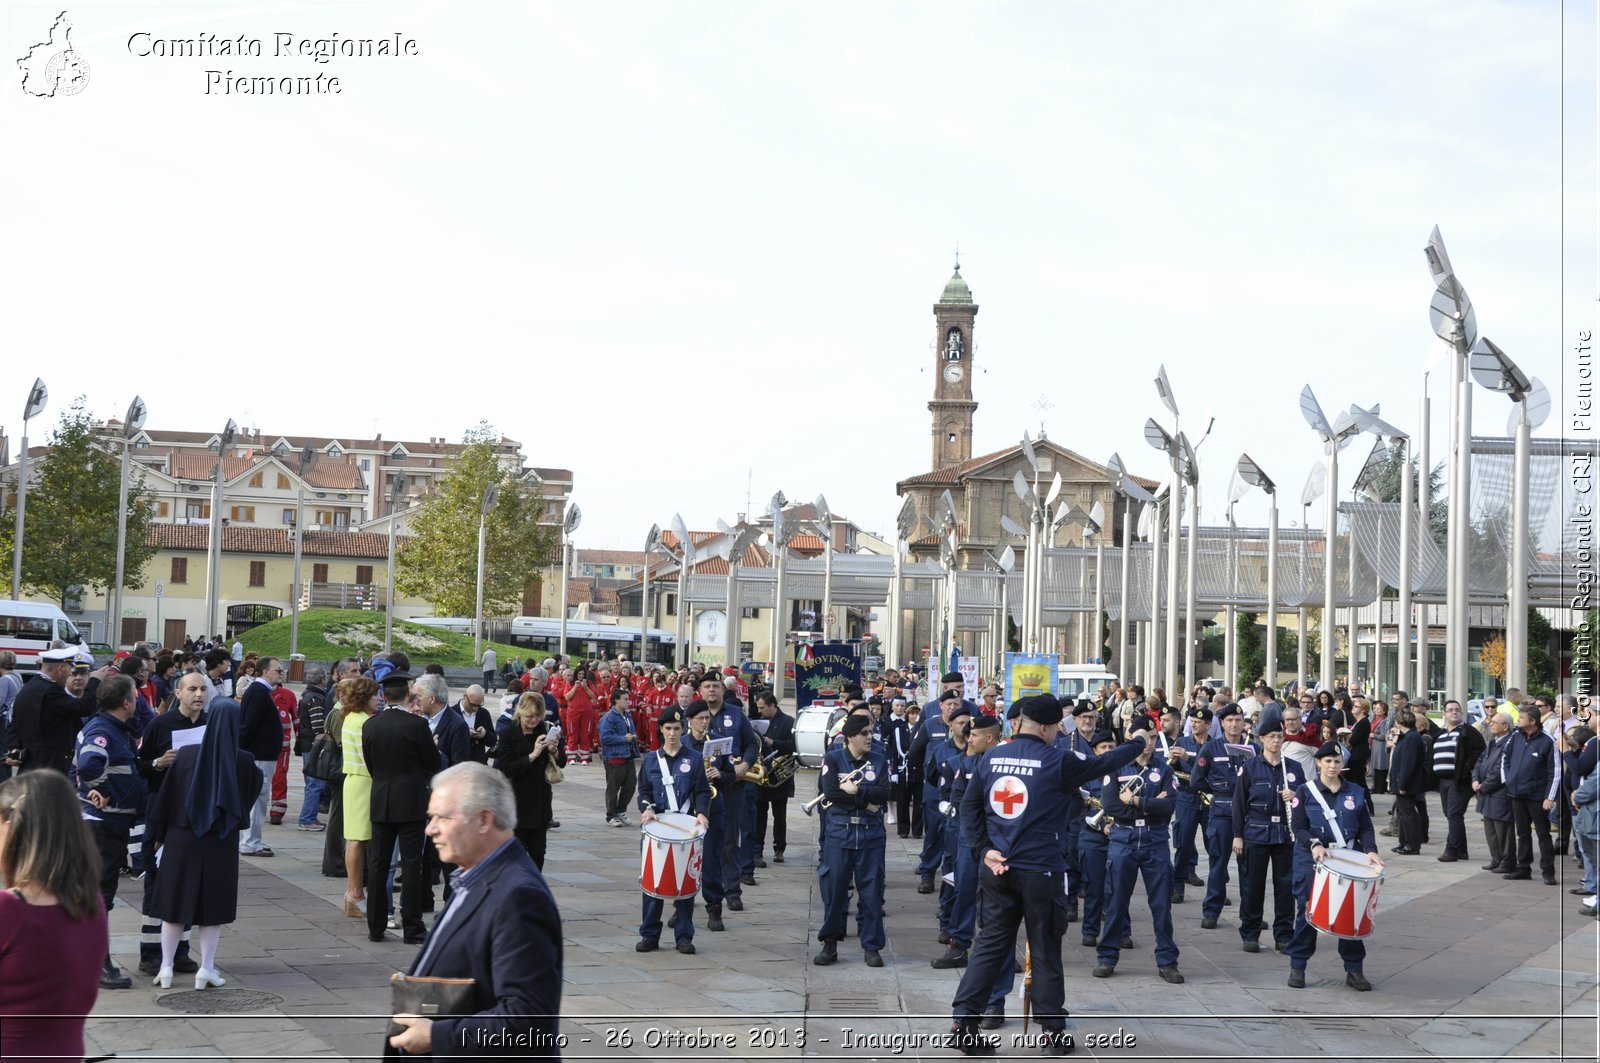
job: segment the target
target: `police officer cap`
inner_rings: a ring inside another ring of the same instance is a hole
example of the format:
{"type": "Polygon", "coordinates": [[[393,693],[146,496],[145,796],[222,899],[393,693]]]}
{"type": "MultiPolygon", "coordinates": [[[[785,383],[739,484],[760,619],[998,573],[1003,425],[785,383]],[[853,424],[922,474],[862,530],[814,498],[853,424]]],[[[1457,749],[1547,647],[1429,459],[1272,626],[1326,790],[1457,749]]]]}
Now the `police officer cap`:
{"type": "Polygon", "coordinates": [[[1263,736],[1274,733],[1282,733],[1283,729],[1281,720],[1277,719],[1270,719],[1257,726],[1256,731],[1259,736],[1263,736]]]}
{"type": "Polygon", "coordinates": [[[1330,741],[1322,745],[1316,752],[1315,759],[1321,759],[1327,757],[1343,757],[1343,751],[1339,745],[1335,742],[1330,741]]]}
{"type": "Polygon", "coordinates": [[[684,726],[686,721],[684,711],[674,704],[668,707],[662,711],[657,722],[658,727],[670,723],[684,726]]]}
{"type": "Polygon", "coordinates": [[[60,663],[74,660],[78,652],[78,647],[61,647],[42,651],[39,655],[42,661],[60,663]]]}
{"type": "Polygon", "coordinates": [[[960,717],[973,715],[971,707],[967,705],[963,700],[949,713],[949,719],[952,723],[960,717]]]}
{"type": "Polygon", "coordinates": [[[712,711],[708,703],[700,699],[694,699],[683,713],[686,720],[695,718],[703,714],[708,714],[712,711]]]}
{"type": "Polygon", "coordinates": [[[942,693],[939,699],[940,702],[951,701],[963,701],[961,693],[957,691],[952,690],[942,693]]]}
{"type": "Polygon", "coordinates": [[[1071,714],[1075,717],[1099,713],[1092,702],[1086,698],[1076,701],[1071,714]]]}
{"type": "Polygon", "coordinates": [[[957,671],[946,672],[942,677],[941,682],[948,684],[960,683],[964,684],[965,680],[961,673],[957,671]]]}
{"type": "Polygon", "coordinates": [[[859,687],[849,687],[843,693],[843,698],[846,701],[859,700],[864,700],[863,690],[859,687]]]}
{"type": "Polygon", "coordinates": [[[1062,705],[1054,696],[1047,694],[1040,694],[1021,699],[1021,713],[1023,717],[1038,723],[1047,725],[1060,723],[1063,717],[1062,705]]]}
{"type": "Polygon", "coordinates": [[[1136,713],[1128,726],[1128,734],[1131,736],[1138,733],[1155,729],[1155,722],[1145,713],[1136,713]]]}
{"type": "Polygon", "coordinates": [[[1213,719],[1213,712],[1209,707],[1200,706],[1191,709],[1188,714],[1190,719],[1194,719],[1209,722],[1213,719]]]}
{"type": "Polygon", "coordinates": [[[400,671],[390,671],[380,681],[380,685],[385,688],[393,687],[403,687],[414,679],[408,672],[400,671]]]}
{"type": "Polygon", "coordinates": [[[1103,728],[1094,732],[1090,742],[1091,747],[1104,743],[1115,743],[1115,738],[1111,731],[1103,728]]]}
{"type": "Polygon", "coordinates": [[[865,715],[853,715],[846,718],[841,732],[844,738],[849,738],[871,730],[872,726],[872,721],[870,717],[865,715]]]}
{"type": "Polygon", "coordinates": [[[1236,704],[1230,704],[1220,709],[1215,712],[1215,718],[1219,723],[1224,720],[1232,716],[1238,715],[1242,712],[1236,704]]]}
{"type": "Polygon", "coordinates": [[[1001,722],[997,717],[986,714],[980,714],[975,717],[972,726],[972,730],[985,729],[997,729],[1001,727],[1001,722]]]}

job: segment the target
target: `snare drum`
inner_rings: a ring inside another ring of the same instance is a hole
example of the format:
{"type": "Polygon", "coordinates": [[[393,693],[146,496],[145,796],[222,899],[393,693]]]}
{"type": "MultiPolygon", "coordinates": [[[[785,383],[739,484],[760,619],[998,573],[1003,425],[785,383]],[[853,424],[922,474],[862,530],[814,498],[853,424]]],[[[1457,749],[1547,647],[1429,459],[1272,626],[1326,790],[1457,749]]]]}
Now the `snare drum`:
{"type": "Polygon", "coordinates": [[[692,897],[698,892],[701,874],[704,831],[693,816],[681,813],[665,812],[643,826],[640,887],[645,894],[659,899],[676,901],[692,897]]]}
{"type": "Polygon", "coordinates": [[[1367,863],[1364,855],[1347,850],[1330,850],[1316,869],[1306,919],[1320,933],[1346,939],[1363,939],[1371,934],[1383,872],[1367,863]]]}

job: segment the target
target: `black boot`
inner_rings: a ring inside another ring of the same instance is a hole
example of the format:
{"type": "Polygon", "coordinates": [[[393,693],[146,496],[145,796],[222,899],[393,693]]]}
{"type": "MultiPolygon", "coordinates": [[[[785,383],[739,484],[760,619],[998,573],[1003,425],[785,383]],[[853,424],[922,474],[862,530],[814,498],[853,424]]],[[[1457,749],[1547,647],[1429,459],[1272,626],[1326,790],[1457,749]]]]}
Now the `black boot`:
{"type": "Polygon", "coordinates": [[[100,981],[100,988],[105,989],[127,989],[132,987],[132,979],[123,973],[108,954],[105,959],[103,971],[100,981]]]}
{"type": "Polygon", "coordinates": [[[706,906],[707,916],[707,930],[715,932],[725,931],[725,925],[722,919],[722,905],[719,903],[706,906]]]}
{"type": "Polygon", "coordinates": [[[838,958],[837,947],[837,942],[825,939],[822,943],[822,950],[814,956],[813,961],[814,965],[823,966],[830,965],[836,962],[838,958]]]}
{"type": "Polygon", "coordinates": [[[1079,909],[1078,900],[1076,896],[1068,898],[1067,903],[1066,923],[1072,923],[1078,921],[1079,915],[1079,909]]]}

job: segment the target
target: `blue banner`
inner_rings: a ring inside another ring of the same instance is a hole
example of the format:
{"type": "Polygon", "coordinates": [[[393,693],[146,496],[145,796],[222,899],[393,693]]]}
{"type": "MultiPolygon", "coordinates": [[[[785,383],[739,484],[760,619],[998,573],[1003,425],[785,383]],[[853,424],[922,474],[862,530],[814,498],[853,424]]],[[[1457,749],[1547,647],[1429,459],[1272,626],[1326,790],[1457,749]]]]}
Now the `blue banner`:
{"type": "Polygon", "coordinates": [[[833,691],[832,697],[840,697],[846,688],[861,686],[861,662],[856,653],[856,647],[848,643],[816,643],[803,647],[803,652],[797,652],[795,666],[796,709],[804,709],[820,696],[829,696],[824,692],[833,691]]]}
{"type": "Polygon", "coordinates": [[[1007,651],[1005,655],[1005,666],[1003,674],[1003,697],[1007,705],[1020,698],[1043,693],[1053,694],[1055,690],[1059,657],[1055,654],[1033,654],[1007,651]]]}

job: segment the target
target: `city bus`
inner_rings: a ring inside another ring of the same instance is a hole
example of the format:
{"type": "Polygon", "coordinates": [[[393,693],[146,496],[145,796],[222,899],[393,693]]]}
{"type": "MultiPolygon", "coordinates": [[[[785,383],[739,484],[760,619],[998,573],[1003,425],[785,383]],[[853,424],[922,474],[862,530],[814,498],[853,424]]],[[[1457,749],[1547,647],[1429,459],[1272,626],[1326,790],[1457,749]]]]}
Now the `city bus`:
{"type": "MultiPolygon", "coordinates": [[[[676,641],[675,632],[654,628],[649,629],[648,656],[641,655],[639,648],[640,629],[636,626],[601,624],[590,621],[568,620],[566,624],[566,646],[560,652],[589,659],[622,657],[637,662],[642,660],[667,665],[673,663],[676,641]]],[[[557,618],[520,616],[511,621],[509,641],[514,645],[530,648],[534,656],[558,653],[561,621],[557,618]]]]}

